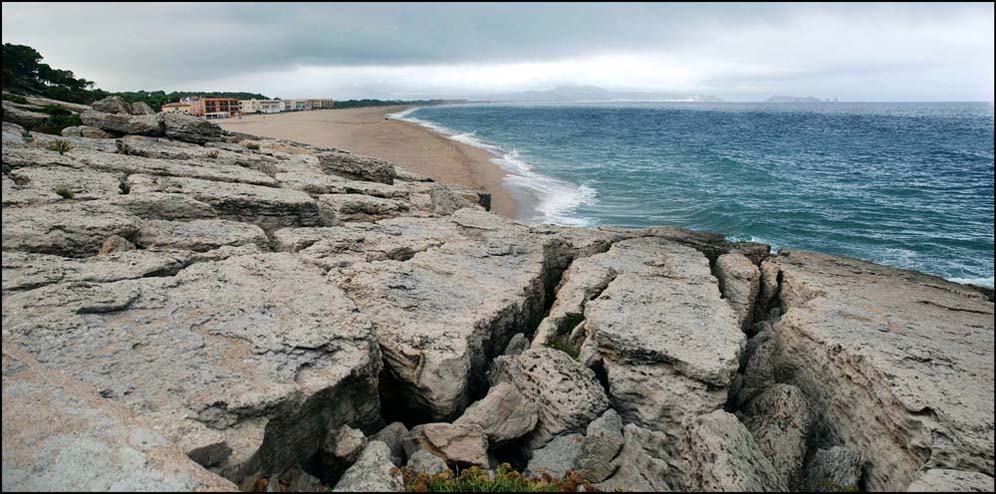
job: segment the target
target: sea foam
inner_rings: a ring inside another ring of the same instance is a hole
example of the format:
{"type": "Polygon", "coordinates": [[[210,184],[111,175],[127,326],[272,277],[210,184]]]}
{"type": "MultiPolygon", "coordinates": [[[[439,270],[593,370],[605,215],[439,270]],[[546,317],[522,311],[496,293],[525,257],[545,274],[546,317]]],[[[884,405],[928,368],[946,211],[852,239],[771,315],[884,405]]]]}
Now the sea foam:
{"type": "Polygon", "coordinates": [[[520,203],[520,218],[532,223],[582,227],[597,224],[593,219],[577,215],[576,211],[579,206],[593,204],[597,199],[597,193],[595,189],[585,184],[579,185],[537,173],[520,155],[517,149],[508,149],[483,141],[473,132],[457,132],[429,121],[412,116],[418,107],[387,115],[390,118],[414,123],[441,134],[455,141],[488,151],[495,156],[489,161],[506,171],[505,184],[522,203],[520,203]]]}

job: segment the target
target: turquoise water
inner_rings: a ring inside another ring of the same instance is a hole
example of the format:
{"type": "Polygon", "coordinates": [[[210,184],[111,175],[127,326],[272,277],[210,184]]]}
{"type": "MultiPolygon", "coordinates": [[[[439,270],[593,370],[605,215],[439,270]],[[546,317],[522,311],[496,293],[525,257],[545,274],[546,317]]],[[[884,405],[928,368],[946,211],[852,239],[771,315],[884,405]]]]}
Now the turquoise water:
{"type": "Polygon", "coordinates": [[[524,205],[522,219],[538,223],[635,227],[670,225],[723,233],[733,239],[766,242],[777,248],[800,249],[846,255],[939,275],[952,280],[993,286],[994,119],[992,103],[840,103],[832,104],[647,103],[572,105],[462,105],[419,108],[396,116],[430,126],[458,140],[492,150],[495,162],[510,172],[506,184],[524,205]]]}

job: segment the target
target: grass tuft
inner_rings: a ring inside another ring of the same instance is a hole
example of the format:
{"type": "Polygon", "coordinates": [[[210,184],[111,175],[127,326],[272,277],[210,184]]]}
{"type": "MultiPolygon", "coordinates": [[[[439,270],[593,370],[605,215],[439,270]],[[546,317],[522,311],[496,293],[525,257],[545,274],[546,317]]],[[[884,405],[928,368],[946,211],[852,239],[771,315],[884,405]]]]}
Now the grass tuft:
{"type": "Polygon", "coordinates": [[[406,466],[395,471],[402,478],[406,491],[411,492],[578,492],[579,487],[583,487],[585,492],[597,492],[598,490],[577,471],[568,472],[563,478],[557,479],[545,473],[539,476],[525,476],[511,469],[509,464],[503,463],[493,473],[475,466],[463,470],[456,474],[449,470],[432,476],[421,473],[416,473],[406,466]]]}
{"type": "Polygon", "coordinates": [[[72,144],[66,141],[58,140],[48,145],[49,150],[58,152],[60,155],[64,155],[64,153],[69,151],[73,149],[72,144]]]}
{"type": "Polygon", "coordinates": [[[216,159],[219,157],[219,153],[217,150],[209,152],[206,156],[210,159],[216,159]]]}
{"type": "Polygon", "coordinates": [[[580,354],[580,345],[575,345],[571,343],[570,335],[566,334],[558,334],[551,338],[547,346],[554,349],[562,351],[568,354],[572,359],[577,360],[580,354]]]}
{"type": "Polygon", "coordinates": [[[67,186],[63,185],[59,185],[54,191],[56,194],[65,199],[73,199],[75,196],[74,192],[67,186]]]}

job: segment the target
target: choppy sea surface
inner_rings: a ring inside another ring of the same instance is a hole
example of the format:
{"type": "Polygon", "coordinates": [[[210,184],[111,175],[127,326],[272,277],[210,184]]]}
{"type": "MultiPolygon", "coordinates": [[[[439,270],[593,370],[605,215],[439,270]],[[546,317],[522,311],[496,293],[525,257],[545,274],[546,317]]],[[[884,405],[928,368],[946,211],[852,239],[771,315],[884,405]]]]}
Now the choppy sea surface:
{"type": "Polygon", "coordinates": [[[413,121],[495,154],[493,162],[510,172],[505,184],[523,204],[522,219],[532,222],[582,226],[607,225],[624,227],[677,226],[726,234],[731,239],[765,242],[777,249],[798,249],[845,255],[942,276],[951,280],[993,287],[994,275],[994,115],[992,103],[599,103],[542,105],[481,104],[422,107],[397,114],[393,117],[413,121]]]}

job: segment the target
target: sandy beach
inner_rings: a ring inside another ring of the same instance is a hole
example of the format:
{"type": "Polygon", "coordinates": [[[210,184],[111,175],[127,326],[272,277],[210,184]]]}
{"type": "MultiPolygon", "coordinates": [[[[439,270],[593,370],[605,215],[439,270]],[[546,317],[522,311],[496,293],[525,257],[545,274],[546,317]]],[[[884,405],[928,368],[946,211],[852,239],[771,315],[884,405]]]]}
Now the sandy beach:
{"type": "Polygon", "coordinates": [[[315,145],[335,147],[393,162],[415,173],[430,177],[442,183],[480,188],[492,193],[492,211],[507,217],[517,218],[518,207],[511,194],[502,185],[506,172],[489,161],[495,156],[484,150],[449,139],[445,136],[413,123],[386,118],[387,114],[399,112],[407,108],[402,106],[328,110],[247,116],[242,118],[216,121],[227,130],[277,138],[282,138],[315,145]]]}

